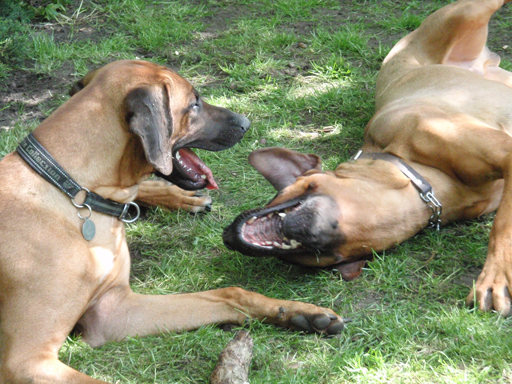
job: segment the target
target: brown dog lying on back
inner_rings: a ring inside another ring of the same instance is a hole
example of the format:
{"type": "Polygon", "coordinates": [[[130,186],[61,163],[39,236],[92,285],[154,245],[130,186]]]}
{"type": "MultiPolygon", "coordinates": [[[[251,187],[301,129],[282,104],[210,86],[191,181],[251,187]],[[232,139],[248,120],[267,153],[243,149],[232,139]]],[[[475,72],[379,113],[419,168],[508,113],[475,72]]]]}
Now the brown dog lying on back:
{"type": "Polygon", "coordinates": [[[273,256],[295,263],[307,266],[338,268],[346,279],[356,278],[372,252],[384,250],[404,241],[429,225],[436,226],[458,220],[471,219],[498,209],[490,236],[487,260],[475,286],[466,299],[468,304],[477,304],[480,309],[486,311],[493,309],[506,316],[511,315],[512,269],[512,73],[499,68],[499,57],[485,48],[489,18],[508,0],[460,0],[441,9],[426,19],[419,28],[398,42],[385,59],[377,80],[376,97],[376,113],[366,127],[364,145],[353,161],[340,164],[334,172],[322,172],[319,158],[314,155],[303,155],[285,149],[271,148],[254,151],[249,161],[280,192],[265,208],[244,212],[225,230],[224,241],[227,246],[250,256],[273,256]]]}

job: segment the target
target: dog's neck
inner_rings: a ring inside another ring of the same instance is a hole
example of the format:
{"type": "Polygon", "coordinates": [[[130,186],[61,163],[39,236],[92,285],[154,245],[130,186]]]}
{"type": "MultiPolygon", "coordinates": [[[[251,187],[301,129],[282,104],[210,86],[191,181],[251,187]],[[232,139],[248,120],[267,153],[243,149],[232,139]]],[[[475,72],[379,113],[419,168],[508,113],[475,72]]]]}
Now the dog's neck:
{"type": "MultiPolygon", "coordinates": [[[[93,117],[75,116],[71,108],[64,110],[57,110],[40,125],[34,132],[34,136],[41,144],[56,160],[59,164],[77,183],[106,198],[122,203],[126,203],[135,199],[138,189],[138,184],[152,172],[152,168],[145,159],[140,142],[134,135],[120,129],[116,132],[110,128],[111,135],[106,135],[100,140],[91,140],[89,136],[99,131],[106,131],[108,127],[95,126],[90,128],[83,124],[87,121],[100,121],[93,117]]],[[[94,110],[86,113],[94,114],[94,110]]]]}
{"type": "MultiPolygon", "coordinates": [[[[470,187],[461,182],[458,182],[456,177],[447,175],[446,170],[441,170],[437,168],[406,159],[407,163],[417,172],[431,184],[436,197],[442,205],[442,213],[441,220],[443,225],[447,224],[454,221],[472,219],[493,211],[497,209],[500,201],[504,182],[500,180],[476,187],[470,187]]],[[[369,141],[361,148],[365,152],[382,152],[383,149],[369,141]]]]}
{"type": "Polygon", "coordinates": [[[472,219],[476,218],[484,214],[495,211],[499,205],[503,189],[503,180],[499,180],[477,187],[471,187],[457,181],[457,179],[434,167],[428,166],[418,163],[411,162],[411,165],[430,182],[438,200],[443,204],[442,224],[447,224],[454,221],[472,219]]]}
{"type": "Polygon", "coordinates": [[[341,180],[336,185],[337,193],[341,211],[343,216],[340,222],[348,240],[339,252],[347,257],[361,256],[373,250],[378,251],[390,248],[412,236],[428,226],[431,212],[411,182],[395,165],[385,161],[375,161],[367,159],[362,159],[355,162],[341,163],[334,173],[341,180]]]}

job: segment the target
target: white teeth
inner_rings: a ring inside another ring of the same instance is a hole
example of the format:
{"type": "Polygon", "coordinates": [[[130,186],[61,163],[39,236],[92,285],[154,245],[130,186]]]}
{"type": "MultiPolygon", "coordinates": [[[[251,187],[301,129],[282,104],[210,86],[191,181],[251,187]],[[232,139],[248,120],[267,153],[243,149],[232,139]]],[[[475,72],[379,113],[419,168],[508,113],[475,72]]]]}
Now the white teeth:
{"type": "Polygon", "coordinates": [[[202,175],[200,176],[202,179],[206,179],[208,177],[206,175],[202,175]]]}
{"type": "Polygon", "coordinates": [[[288,238],[284,236],[283,239],[283,241],[288,241],[289,239],[288,238]]]}
{"type": "Polygon", "coordinates": [[[267,219],[267,217],[265,216],[261,218],[261,221],[266,221],[267,219]]]}
{"type": "Polygon", "coordinates": [[[302,245],[299,241],[298,243],[297,241],[292,239],[291,241],[290,239],[290,245],[292,249],[296,249],[298,247],[302,245]]]}
{"type": "Polygon", "coordinates": [[[256,221],[257,217],[255,216],[254,215],[251,219],[247,220],[247,221],[246,223],[250,225],[251,224],[252,224],[256,221]]]}
{"type": "Polygon", "coordinates": [[[193,170],[190,168],[187,169],[188,173],[189,172],[193,170]]]}
{"type": "Polygon", "coordinates": [[[268,214],[267,217],[269,219],[271,219],[273,217],[274,213],[272,212],[268,214]]]}
{"type": "MultiPolygon", "coordinates": [[[[296,241],[296,240],[291,239],[289,244],[283,242],[266,240],[268,241],[263,241],[260,243],[254,243],[261,246],[269,246],[285,250],[295,249],[302,245],[301,243],[296,241]]],[[[287,241],[289,240],[285,237],[284,236],[283,241],[287,241]]],[[[250,220],[246,223],[250,225],[250,220]]],[[[256,219],[254,216],[251,220],[256,219]]]]}
{"type": "Polygon", "coordinates": [[[178,151],[176,154],[176,159],[179,160],[180,160],[181,157],[178,151]]]}
{"type": "Polygon", "coordinates": [[[286,213],[283,212],[279,212],[278,215],[282,218],[286,217],[286,213]]]}

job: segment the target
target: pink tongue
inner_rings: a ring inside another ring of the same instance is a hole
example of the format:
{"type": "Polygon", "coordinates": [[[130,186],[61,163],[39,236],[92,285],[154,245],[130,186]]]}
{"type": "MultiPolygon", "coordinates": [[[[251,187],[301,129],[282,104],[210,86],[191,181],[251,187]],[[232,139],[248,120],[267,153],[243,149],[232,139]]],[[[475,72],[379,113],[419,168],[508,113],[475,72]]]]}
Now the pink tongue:
{"type": "Polygon", "coordinates": [[[207,185],[206,188],[211,189],[218,189],[218,186],[213,177],[213,173],[201,160],[193,151],[187,148],[183,148],[178,151],[180,157],[179,161],[187,172],[197,174],[201,176],[203,175],[206,176],[207,185]],[[190,171],[187,170],[190,169],[190,171]]]}

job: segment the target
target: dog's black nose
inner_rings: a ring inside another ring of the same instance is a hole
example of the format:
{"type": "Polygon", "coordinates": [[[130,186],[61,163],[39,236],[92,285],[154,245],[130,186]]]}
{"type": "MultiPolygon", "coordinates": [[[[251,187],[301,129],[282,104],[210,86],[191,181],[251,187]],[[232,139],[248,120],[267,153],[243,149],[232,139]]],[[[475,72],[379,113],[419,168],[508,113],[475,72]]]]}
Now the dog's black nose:
{"type": "Polygon", "coordinates": [[[239,120],[239,124],[240,128],[244,133],[248,131],[251,125],[251,124],[250,120],[246,117],[242,115],[238,115],[240,116],[239,120]]]}
{"type": "Polygon", "coordinates": [[[224,228],[222,236],[225,247],[230,250],[235,250],[231,245],[231,239],[233,235],[232,227],[231,225],[225,228],[224,228]]]}

